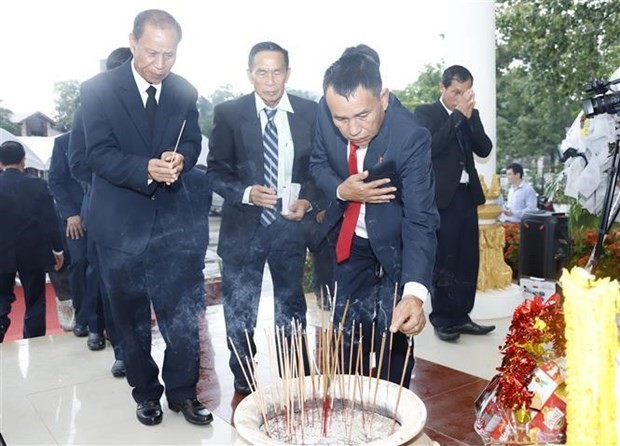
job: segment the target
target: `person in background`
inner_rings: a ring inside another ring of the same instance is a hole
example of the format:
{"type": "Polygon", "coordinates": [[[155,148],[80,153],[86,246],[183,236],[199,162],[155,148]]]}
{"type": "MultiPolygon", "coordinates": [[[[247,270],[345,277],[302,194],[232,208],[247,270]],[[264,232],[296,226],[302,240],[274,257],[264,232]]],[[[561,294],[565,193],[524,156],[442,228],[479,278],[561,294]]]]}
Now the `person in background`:
{"type": "MultiPolygon", "coordinates": [[[[344,55],[326,70],[323,83],[325,111],[320,109],[310,166],[313,177],[332,204],[327,210],[324,225],[337,227],[335,279],[338,286],[334,306],[334,327],[343,324],[344,349],[349,352],[353,321],[362,326],[363,370],[370,371],[370,345],[375,345],[373,362],[381,369],[381,378],[400,383],[404,372],[404,386],[409,386],[414,360],[406,363],[407,351],[414,347],[410,336],[419,334],[425,326],[423,303],[428,297],[431,285],[439,220],[434,200],[434,182],[430,158],[430,135],[382,84],[379,66],[375,59],[361,52],[354,51],[344,55]],[[393,333],[393,351],[383,357],[383,364],[379,365],[379,348],[383,334],[393,333]],[[342,319],[348,306],[347,319],[342,319]]],[[[345,368],[349,368],[349,357],[345,356],[345,368]]],[[[356,334],[355,344],[361,342],[356,334]]],[[[352,364],[356,364],[355,353],[352,364]]]]}
{"type": "MultiPolygon", "coordinates": [[[[86,162],[86,145],[82,112],[82,107],[78,106],[73,119],[67,155],[67,162],[72,176],[80,182],[85,194],[81,204],[80,215],[86,231],[85,233],[87,244],[86,250],[87,258],[85,300],[83,307],[91,330],[96,332],[105,328],[114,351],[115,359],[110,371],[114,377],[124,377],[126,373],[121,339],[115,324],[108,297],[101,279],[99,270],[96,245],[92,237],[88,237],[88,216],[91,191],[92,171],[86,162]]],[[[119,47],[112,51],[106,59],[106,70],[117,68],[132,57],[130,47],[119,47]]]]}
{"type": "Polygon", "coordinates": [[[479,325],[470,319],[469,313],[473,309],[476,291],[479,265],[479,251],[477,206],[485,202],[485,198],[472,156],[487,157],[492,149],[492,142],[484,131],[478,111],[475,107],[475,95],[473,89],[473,76],[465,67],[455,65],[449,67],[443,72],[440,87],[441,96],[435,103],[419,105],[414,112],[420,123],[430,130],[432,136],[431,153],[436,182],[435,194],[441,222],[438,234],[438,248],[433,280],[432,309],[429,319],[438,338],[444,341],[455,341],[463,334],[484,335],[496,327],[479,325]]]}
{"type": "Polygon", "coordinates": [[[171,72],[182,35],[180,24],[167,11],[152,9],[137,14],[129,40],[133,58],[116,69],[101,73],[83,83],[80,90],[86,145],[86,160],[93,173],[88,221],[89,235],[96,241],[101,276],[110,300],[114,321],[121,335],[127,379],[137,406],[136,417],[141,424],[152,425],[161,423],[163,416],[160,400],[164,390],[170,410],[181,413],[192,424],[205,425],[212,422],[213,416],[195,396],[199,372],[199,313],[204,310],[204,277],[196,262],[193,232],[197,224],[178,210],[192,206],[184,187],[184,176],[195,164],[201,148],[201,136],[198,124],[197,91],[187,80],[171,72]],[[159,381],[159,369],[151,354],[151,303],[155,312],[159,329],[166,345],[162,374],[164,385],[159,381]]]}
{"type": "Polygon", "coordinates": [[[23,339],[46,335],[46,296],[45,283],[46,269],[51,268],[58,270],[62,267],[64,259],[59,219],[47,184],[44,180],[25,173],[25,150],[21,143],[14,141],[6,141],[0,145],[0,207],[2,214],[0,221],[0,342],[2,342],[11,322],[9,316],[12,304],[15,300],[14,289],[16,274],[18,274],[24,291],[25,309],[23,332],[23,339]]]}
{"type": "Polygon", "coordinates": [[[232,349],[234,344],[241,358],[252,358],[256,351],[253,339],[255,329],[265,262],[269,265],[274,288],[275,326],[284,328],[290,336],[292,319],[298,321],[304,328],[306,324],[306,303],[302,285],[306,248],[305,232],[301,224],[311,207],[313,188],[308,169],[317,104],[311,101],[287,94],[285,87],[290,75],[288,51],[273,42],[260,42],[251,48],[248,60],[247,76],[254,88],[254,92],[237,99],[220,104],[214,109],[214,126],[210,136],[207,175],[212,189],[224,198],[217,254],[223,259],[222,280],[225,319],[230,353],[229,364],[234,376],[234,387],[236,392],[245,396],[253,390],[244,377],[243,369],[232,349]],[[285,202],[285,190],[296,186],[300,188],[298,195],[285,202]],[[245,336],[246,329],[249,335],[249,346],[245,336]]]}
{"type": "Polygon", "coordinates": [[[498,221],[508,223],[520,223],[521,219],[526,212],[533,211],[538,209],[538,204],[537,195],[532,186],[523,180],[524,171],[522,166],[517,163],[512,163],[506,167],[506,176],[510,185],[507,202],[505,204],[502,213],[498,221]]]}
{"type": "Polygon", "coordinates": [[[70,133],[65,133],[55,138],[50,165],[48,181],[50,189],[54,197],[57,208],[60,215],[70,255],[69,274],[72,299],[76,317],[73,333],[79,337],[88,334],[87,345],[90,350],[102,350],[105,346],[103,318],[97,318],[95,312],[86,301],[87,285],[87,241],[85,228],[81,215],[82,203],[84,199],[84,189],[81,185],[71,174],[67,159],[70,137],[70,133]]]}

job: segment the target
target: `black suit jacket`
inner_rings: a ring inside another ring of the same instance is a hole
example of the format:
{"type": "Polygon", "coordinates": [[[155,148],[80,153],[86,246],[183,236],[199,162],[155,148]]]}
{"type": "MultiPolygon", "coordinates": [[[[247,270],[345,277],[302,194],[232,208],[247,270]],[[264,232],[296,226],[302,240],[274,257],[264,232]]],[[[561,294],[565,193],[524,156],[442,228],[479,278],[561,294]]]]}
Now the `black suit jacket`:
{"type": "Polygon", "coordinates": [[[449,206],[458,187],[463,167],[468,172],[471,192],[477,205],[483,204],[485,199],[473,158],[473,153],[481,157],[485,157],[489,155],[492,149],[492,142],[486,134],[480,119],[478,110],[474,109],[472,116],[468,120],[460,111],[455,110],[449,115],[439,100],[432,104],[421,105],[416,108],[414,114],[421,124],[430,130],[432,137],[431,149],[432,153],[432,162],[436,180],[436,200],[438,209],[443,209],[449,206]]]}
{"type": "MultiPolygon", "coordinates": [[[[418,282],[430,290],[436,249],[436,232],[440,223],[434,197],[434,182],[430,157],[430,133],[417,123],[411,113],[403,107],[395,96],[390,94],[389,104],[379,133],[369,144],[364,161],[364,169],[368,170],[373,179],[390,178],[397,189],[396,198],[387,203],[366,205],[365,221],[370,244],[375,255],[392,280],[399,283],[418,282]]],[[[337,199],[337,188],[349,175],[347,142],[333,124],[332,118],[324,99],[321,99],[317,122],[317,129],[310,167],[316,182],[331,202],[324,223],[328,227],[339,223],[348,204],[337,199]]]]}
{"type": "Polygon", "coordinates": [[[82,202],[84,198],[84,190],[82,186],[71,174],[68,162],[68,152],[70,137],[70,133],[66,133],[55,138],[48,179],[49,186],[55,200],[58,211],[62,219],[65,220],[69,217],[81,214],[82,202]]]}
{"type": "Polygon", "coordinates": [[[69,146],[67,152],[67,158],[70,171],[73,177],[83,185],[89,187],[92,180],[92,170],[88,166],[86,160],[86,146],[82,107],[78,106],[75,112],[70,133],[69,146]]]}
{"type": "Polygon", "coordinates": [[[53,266],[55,262],[52,250],[62,251],[63,247],[58,217],[54,205],[52,196],[45,181],[18,170],[12,168],[0,173],[0,208],[1,212],[0,223],[0,273],[11,273],[19,271],[37,270],[53,266]]]}
{"type": "Polygon", "coordinates": [[[150,133],[145,107],[132,74],[130,59],[118,68],[101,73],[82,84],[80,92],[86,142],[86,160],[93,173],[88,222],[89,234],[100,245],[132,254],[140,254],[145,250],[150,240],[156,217],[162,218],[175,229],[175,234],[185,234],[185,238],[174,243],[191,243],[191,235],[195,222],[174,217],[179,209],[190,205],[189,197],[182,183],[184,175],[170,188],[155,182],[148,183],[147,165],[151,158],[160,158],[162,151],[174,149],[184,119],[186,123],[177,152],[184,156],[184,172],[190,170],[195,164],[201,148],[201,134],[198,124],[197,91],[190,83],[180,76],[170,73],[162,83],[153,134],[150,133]]]}
{"type": "MultiPolygon", "coordinates": [[[[242,204],[243,193],[248,186],[264,183],[262,127],[257,113],[254,92],[237,99],[220,104],[214,108],[214,125],[209,141],[208,169],[207,174],[211,188],[224,198],[218,248],[218,253],[222,259],[236,263],[243,259],[246,253],[246,248],[260,222],[262,207],[242,204]]],[[[294,156],[292,181],[303,185],[299,196],[312,202],[315,198],[314,188],[308,171],[317,106],[315,102],[300,98],[292,95],[288,95],[294,113],[288,113],[289,125],[294,146],[294,156]]]]}

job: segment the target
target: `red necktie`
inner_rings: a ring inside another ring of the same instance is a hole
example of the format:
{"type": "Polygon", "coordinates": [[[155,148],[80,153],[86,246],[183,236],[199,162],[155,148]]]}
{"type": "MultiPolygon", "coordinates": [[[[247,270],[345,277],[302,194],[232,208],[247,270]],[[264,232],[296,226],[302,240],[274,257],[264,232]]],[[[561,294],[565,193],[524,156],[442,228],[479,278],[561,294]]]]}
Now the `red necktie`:
{"type": "MultiPolygon", "coordinates": [[[[340,263],[346,260],[350,257],[351,246],[355,230],[359,216],[362,202],[350,201],[345,211],[343,222],[338,238],[336,248],[336,252],[337,262],[340,263]]],[[[348,162],[349,166],[349,171],[350,175],[358,173],[357,164],[357,158],[356,151],[359,147],[350,142],[350,149],[348,162]]]]}

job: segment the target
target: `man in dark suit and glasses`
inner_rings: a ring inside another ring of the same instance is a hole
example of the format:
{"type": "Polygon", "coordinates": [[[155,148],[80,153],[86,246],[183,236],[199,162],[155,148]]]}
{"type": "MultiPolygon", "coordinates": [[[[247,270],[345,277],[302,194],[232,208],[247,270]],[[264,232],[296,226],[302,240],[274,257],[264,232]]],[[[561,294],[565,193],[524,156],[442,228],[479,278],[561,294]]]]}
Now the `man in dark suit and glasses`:
{"type": "Polygon", "coordinates": [[[127,378],[137,405],[137,419],[145,425],[160,424],[162,417],[160,398],[165,391],[169,408],[184,415],[188,422],[204,425],[212,421],[212,415],[196,398],[199,363],[198,317],[204,306],[204,280],[202,271],[193,254],[195,230],[199,223],[182,211],[191,205],[183,181],[184,173],[193,167],[200,151],[201,136],[198,124],[197,91],[187,80],[171,72],[182,35],[180,24],[168,13],[161,10],[146,10],[136,16],[129,40],[133,58],[114,70],[104,72],[83,83],[80,92],[86,141],[87,162],[93,173],[90,206],[88,216],[89,231],[97,246],[101,275],[110,300],[113,316],[122,340],[127,378]],[[151,355],[151,303],[155,311],[159,328],[166,345],[162,374],[165,389],[158,379],[159,370],[151,355]]]}
{"type": "MultiPolygon", "coordinates": [[[[418,335],[425,326],[423,303],[429,293],[435,256],[438,215],[434,200],[434,183],[430,160],[430,135],[382,84],[379,66],[375,58],[361,51],[349,51],[327,69],[323,83],[324,97],[317,121],[317,128],[310,166],[313,177],[332,204],[327,210],[324,223],[328,225],[340,225],[336,249],[337,264],[334,273],[337,286],[334,314],[334,327],[343,322],[345,351],[349,350],[353,323],[362,325],[364,371],[368,371],[373,324],[375,329],[374,351],[377,368],[382,335],[389,331],[394,333],[392,355],[384,355],[381,377],[399,383],[404,372],[404,385],[409,386],[413,365],[412,359],[405,365],[408,348],[413,348],[407,336],[418,335]],[[347,320],[342,320],[348,302],[347,320]],[[399,302],[393,312],[394,298],[399,302]]],[[[345,370],[349,367],[349,358],[345,355],[345,370]]],[[[354,342],[360,342],[357,333],[354,342]]]]}
{"type": "Polygon", "coordinates": [[[45,181],[25,173],[25,150],[18,141],[6,141],[0,147],[0,208],[2,212],[0,219],[0,342],[2,342],[10,324],[9,315],[12,303],[15,299],[14,286],[17,272],[24,290],[25,310],[23,337],[28,338],[45,335],[46,327],[46,306],[45,283],[46,269],[53,267],[56,271],[61,268],[64,260],[63,247],[58,217],[50,191],[45,181]]]}
{"type": "MultiPolygon", "coordinates": [[[[214,126],[209,140],[208,177],[212,189],[224,198],[218,248],[218,253],[223,261],[223,294],[227,333],[242,358],[252,358],[256,351],[253,340],[265,263],[269,265],[274,287],[275,323],[290,332],[291,319],[297,319],[305,328],[306,316],[306,304],[302,286],[302,280],[306,250],[301,221],[306,217],[313,194],[308,168],[317,103],[285,93],[285,86],[290,74],[288,52],[274,42],[260,42],[252,48],[249,55],[247,74],[255,92],[219,105],[214,109],[214,126]],[[281,203],[286,190],[293,183],[301,185],[300,197],[289,204],[281,203]],[[251,346],[246,342],[245,329],[249,334],[251,346]]],[[[243,375],[242,369],[229,345],[231,352],[229,363],[235,378],[234,385],[237,393],[246,394],[251,391],[243,375]]]]}
{"type": "Polygon", "coordinates": [[[432,301],[432,312],[429,318],[439,339],[446,341],[455,341],[463,334],[483,335],[491,331],[496,327],[479,325],[470,319],[469,314],[473,308],[476,291],[479,265],[479,251],[477,206],[486,202],[474,162],[473,153],[484,158],[492,151],[492,143],[485,132],[475,105],[475,95],[473,89],[473,75],[464,67],[455,64],[444,71],[440,85],[441,97],[435,103],[417,106],[414,113],[422,125],[428,128],[432,135],[431,153],[436,182],[436,199],[441,221],[438,237],[437,259],[434,271],[432,301]]]}

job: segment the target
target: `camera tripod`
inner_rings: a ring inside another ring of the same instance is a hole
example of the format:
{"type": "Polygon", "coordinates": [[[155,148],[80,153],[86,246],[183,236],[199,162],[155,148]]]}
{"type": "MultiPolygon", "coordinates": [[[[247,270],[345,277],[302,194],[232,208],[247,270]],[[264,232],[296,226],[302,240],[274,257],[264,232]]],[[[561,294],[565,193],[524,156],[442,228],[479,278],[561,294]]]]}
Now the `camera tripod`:
{"type": "Polygon", "coordinates": [[[586,264],[584,268],[592,274],[598,265],[603,246],[603,242],[613,223],[616,219],[620,210],[620,196],[614,199],[617,184],[619,169],[619,164],[620,159],[618,154],[620,143],[619,137],[613,145],[612,163],[609,171],[607,187],[605,193],[598,232],[597,240],[586,264]]]}

